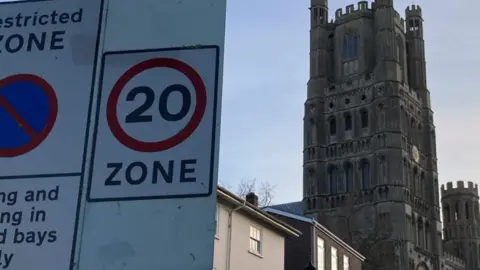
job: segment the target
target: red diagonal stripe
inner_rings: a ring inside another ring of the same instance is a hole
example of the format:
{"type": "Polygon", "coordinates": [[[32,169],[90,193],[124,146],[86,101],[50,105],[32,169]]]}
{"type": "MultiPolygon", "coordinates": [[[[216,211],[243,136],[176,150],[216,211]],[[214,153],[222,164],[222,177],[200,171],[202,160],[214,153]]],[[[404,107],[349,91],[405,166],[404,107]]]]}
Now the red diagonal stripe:
{"type": "Polygon", "coordinates": [[[25,133],[31,138],[33,138],[37,136],[36,132],[32,129],[28,123],[18,114],[14,107],[11,106],[6,99],[2,96],[0,96],[0,107],[4,107],[3,108],[16,122],[25,133]]]}

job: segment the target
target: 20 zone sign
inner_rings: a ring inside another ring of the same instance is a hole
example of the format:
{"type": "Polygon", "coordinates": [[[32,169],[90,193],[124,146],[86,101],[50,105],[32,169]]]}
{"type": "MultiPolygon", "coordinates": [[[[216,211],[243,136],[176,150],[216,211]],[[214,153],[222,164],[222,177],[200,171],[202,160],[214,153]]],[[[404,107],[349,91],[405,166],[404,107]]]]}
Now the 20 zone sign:
{"type": "MultiPolygon", "coordinates": [[[[178,121],[183,119],[188,113],[191,107],[192,99],[190,92],[184,85],[175,84],[166,88],[160,95],[158,105],[158,111],[162,118],[167,121],[178,121]],[[170,113],[168,109],[168,97],[174,92],[179,92],[182,98],[181,107],[177,113],[170,113]]],[[[127,95],[126,100],[129,101],[134,101],[138,95],[145,95],[144,103],[125,117],[125,123],[144,123],[153,121],[152,115],[146,115],[145,112],[151,108],[155,101],[155,91],[151,88],[147,86],[140,86],[132,89],[127,95]]]]}
{"type": "Polygon", "coordinates": [[[125,72],[116,83],[113,87],[107,103],[107,122],[113,134],[120,143],[133,150],[141,152],[158,152],[171,148],[185,140],[193,133],[200,123],[206,108],[206,91],[204,83],[198,73],[188,65],[178,60],[169,58],[154,58],[138,63],[125,72]],[[162,119],[168,122],[176,122],[185,118],[189,114],[194,100],[195,104],[194,110],[190,119],[187,123],[179,132],[159,141],[147,142],[138,140],[127,134],[121,124],[118,116],[117,107],[122,92],[129,81],[140,73],[153,68],[166,68],[175,70],[182,73],[189,79],[194,89],[194,99],[188,88],[182,84],[173,84],[163,89],[156,89],[152,86],[143,85],[134,87],[127,92],[125,101],[130,102],[134,101],[141,96],[143,96],[144,102],[138,107],[126,115],[122,120],[125,124],[140,123],[152,123],[154,118],[152,114],[146,113],[153,107],[157,108],[151,112],[158,112],[162,119]],[[172,100],[178,103],[177,99],[171,98],[173,93],[178,93],[181,97],[181,103],[178,111],[173,112],[169,110],[172,100]]]}

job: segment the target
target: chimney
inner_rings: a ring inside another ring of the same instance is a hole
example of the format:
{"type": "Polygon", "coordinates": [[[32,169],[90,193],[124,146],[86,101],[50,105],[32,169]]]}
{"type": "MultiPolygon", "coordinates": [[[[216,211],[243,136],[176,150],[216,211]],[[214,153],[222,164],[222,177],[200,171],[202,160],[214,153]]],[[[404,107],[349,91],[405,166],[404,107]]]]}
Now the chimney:
{"type": "Polygon", "coordinates": [[[246,195],[246,201],[251,204],[255,206],[258,206],[258,196],[253,192],[251,192],[246,195]]]}

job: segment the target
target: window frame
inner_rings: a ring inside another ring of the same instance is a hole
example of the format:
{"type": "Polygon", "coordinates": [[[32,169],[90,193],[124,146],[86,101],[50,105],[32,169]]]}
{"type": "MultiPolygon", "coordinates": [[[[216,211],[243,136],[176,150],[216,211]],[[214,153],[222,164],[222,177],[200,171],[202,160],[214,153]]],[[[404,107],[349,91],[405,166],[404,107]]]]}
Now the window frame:
{"type": "Polygon", "coordinates": [[[346,255],[344,253],[343,258],[343,270],[349,270],[350,268],[350,258],[346,255]]]}
{"type": "Polygon", "coordinates": [[[262,255],[263,249],[263,245],[262,240],[263,236],[263,232],[262,228],[256,225],[250,224],[249,229],[249,249],[248,247],[249,252],[253,253],[257,255],[262,255]],[[257,230],[258,232],[258,239],[254,238],[254,236],[252,236],[252,229],[257,230]],[[258,250],[255,250],[252,246],[252,241],[256,242],[258,246],[258,250]]]}
{"type": "Polygon", "coordinates": [[[332,246],[331,247],[330,249],[331,253],[331,270],[338,270],[338,249],[332,246]]]}
{"type": "Polygon", "coordinates": [[[317,254],[316,261],[316,269],[319,270],[325,270],[325,259],[326,257],[325,240],[319,236],[317,236],[316,241],[316,256],[317,254]],[[320,247],[321,246],[321,250],[324,252],[319,253],[320,247]],[[322,264],[320,266],[320,262],[321,260],[322,264]],[[322,260],[319,259],[322,258],[322,260]],[[321,243],[321,245],[319,244],[321,243]],[[321,258],[320,256],[321,254],[321,258]]]}

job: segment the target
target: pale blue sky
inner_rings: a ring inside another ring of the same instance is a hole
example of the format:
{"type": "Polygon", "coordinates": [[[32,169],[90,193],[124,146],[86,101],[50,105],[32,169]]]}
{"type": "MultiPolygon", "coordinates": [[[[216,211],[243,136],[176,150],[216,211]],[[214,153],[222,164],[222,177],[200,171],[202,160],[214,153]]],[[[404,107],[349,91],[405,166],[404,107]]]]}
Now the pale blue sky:
{"type": "MultiPolygon", "coordinates": [[[[259,181],[268,181],[276,186],[275,202],[279,203],[302,199],[302,157],[303,105],[306,95],[306,84],[308,80],[309,0],[228,0],[225,59],[219,181],[234,189],[241,180],[255,178],[259,181]]],[[[440,182],[463,180],[480,181],[476,173],[480,160],[475,154],[480,148],[480,140],[476,139],[480,131],[476,115],[480,112],[479,93],[477,81],[480,76],[480,55],[477,51],[480,46],[480,31],[477,26],[480,0],[459,0],[454,2],[429,0],[414,0],[424,10],[428,84],[431,94],[437,129],[437,136],[440,182]]],[[[330,1],[330,17],[336,9],[357,2],[342,0],[330,1]]],[[[406,6],[412,4],[413,0],[395,0],[396,9],[403,15],[406,6]]]]}
{"type": "MultiPolygon", "coordinates": [[[[306,84],[308,80],[309,0],[229,0],[228,4],[223,97],[223,105],[219,180],[235,189],[235,185],[243,179],[255,178],[259,181],[267,181],[276,185],[275,202],[279,203],[302,199],[302,130],[303,105],[306,95],[306,84]]],[[[480,157],[476,157],[480,142],[477,138],[480,128],[475,116],[480,112],[479,91],[477,81],[480,76],[480,55],[477,51],[480,46],[480,30],[476,27],[480,0],[459,0],[454,2],[428,0],[414,0],[422,7],[425,21],[428,85],[431,93],[437,131],[437,136],[440,182],[460,180],[480,181],[477,175],[480,157]]],[[[356,2],[340,0],[330,2],[330,17],[336,9],[356,2]]],[[[411,0],[395,0],[396,9],[403,15],[406,5],[412,4],[411,0]]]]}

